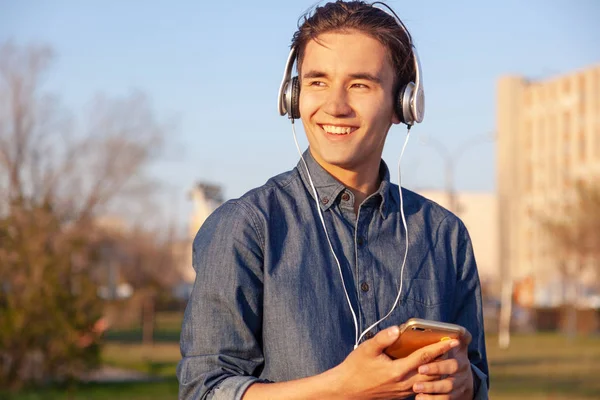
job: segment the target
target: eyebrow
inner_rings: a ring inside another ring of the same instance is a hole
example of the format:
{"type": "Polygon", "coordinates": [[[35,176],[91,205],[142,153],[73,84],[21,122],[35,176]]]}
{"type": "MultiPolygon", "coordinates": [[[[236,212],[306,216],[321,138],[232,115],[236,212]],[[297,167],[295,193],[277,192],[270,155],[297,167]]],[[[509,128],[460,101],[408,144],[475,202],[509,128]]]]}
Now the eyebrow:
{"type": "MultiPolygon", "coordinates": [[[[356,73],[350,74],[350,79],[358,79],[365,80],[381,84],[381,79],[373,74],[363,72],[361,73],[356,73]]],[[[303,74],[302,78],[305,79],[324,78],[328,78],[328,75],[324,72],[315,70],[311,70],[303,74]]]]}

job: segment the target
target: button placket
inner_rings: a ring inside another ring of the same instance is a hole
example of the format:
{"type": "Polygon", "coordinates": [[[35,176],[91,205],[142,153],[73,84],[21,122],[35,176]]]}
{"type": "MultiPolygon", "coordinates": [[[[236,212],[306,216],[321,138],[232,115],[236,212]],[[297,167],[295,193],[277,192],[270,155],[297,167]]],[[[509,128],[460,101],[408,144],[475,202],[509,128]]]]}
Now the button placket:
{"type": "MultiPolygon", "coordinates": [[[[368,240],[368,228],[373,217],[373,211],[372,207],[363,207],[359,211],[355,229],[356,251],[356,285],[359,296],[360,307],[361,309],[360,317],[362,329],[364,329],[377,321],[376,300],[374,297],[375,294],[371,287],[372,283],[372,257],[369,251],[368,240]]],[[[363,338],[368,339],[367,334],[363,338]]]]}

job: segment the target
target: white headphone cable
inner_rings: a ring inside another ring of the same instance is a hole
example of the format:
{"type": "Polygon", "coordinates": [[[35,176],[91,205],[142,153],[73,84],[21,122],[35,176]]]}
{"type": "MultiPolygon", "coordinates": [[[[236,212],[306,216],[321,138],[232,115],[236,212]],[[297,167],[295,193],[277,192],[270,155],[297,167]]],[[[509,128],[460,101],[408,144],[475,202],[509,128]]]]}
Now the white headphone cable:
{"type": "Polygon", "coordinates": [[[389,312],[382,318],[367,328],[360,336],[355,347],[356,348],[362,337],[374,327],[389,317],[398,304],[402,292],[403,284],[403,275],[408,253],[408,233],[407,224],[404,211],[401,181],[401,161],[409,138],[411,125],[408,125],[407,134],[398,163],[398,182],[400,206],[400,212],[403,225],[405,232],[405,252],[401,269],[399,290],[396,299],[389,312]]]}
{"type": "Polygon", "coordinates": [[[402,192],[401,181],[401,161],[408,142],[410,131],[410,125],[408,125],[407,134],[398,163],[398,180],[400,207],[401,218],[405,232],[405,252],[401,269],[399,290],[396,299],[389,312],[382,318],[370,326],[359,335],[358,325],[357,321],[356,314],[350,300],[345,283],[339,260],[333,248],[320,207],[318,195],[310,174],[307,164],[303,156],[298,143],[295,128],[294,120],[291,118],[293,136],[296,147],[306,169],[310,185],[312,189],[316,204],[318,213],[332,254],[336,262],[341,278],[346,299],[351,311],[355,328],[355,342],[354,349],[356,349],[362,337],[374,327],[389,317],[399,302],[403,286],[403,275],[408,253],[408,232],[406,220],[404,212],[402,192]]]}
{"type": "Polygon", "coordinates": [[[321,210],[319,202],[319,198],[316,189],[314,185],[306,162],[303,156],[298,143],[295,128],[294,120],[292,118],[292,127],[294,142],[302,160],[308,175],[309,180],[314,196],[318,213],[327,238],[328,243],[332,254],[337,264],[346,298],[351,311],[355,327],[355,349],[358,342],[358,327],[356,315],[350,300],[347,290],[340,263],[336,255],[334,250],[330,239],[328,233],[321,210]]]}

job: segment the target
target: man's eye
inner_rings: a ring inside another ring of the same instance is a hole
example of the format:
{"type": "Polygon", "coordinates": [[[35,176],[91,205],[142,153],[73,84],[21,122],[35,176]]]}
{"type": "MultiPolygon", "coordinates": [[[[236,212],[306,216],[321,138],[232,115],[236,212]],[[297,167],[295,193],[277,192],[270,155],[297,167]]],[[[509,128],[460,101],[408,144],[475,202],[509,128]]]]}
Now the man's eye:
{"type": "Polygon", "coordinates": [[[362,83],[355,83],[350,87],[363,89],[365,88],[368,88],[368,86],[362,83]]]}
{"type": "Polygon", "coordinates": [[[309,86],[313,86],[320,87],[325,86],[325,83],[321,81],[313,81],[309,83],[309,86]]]}

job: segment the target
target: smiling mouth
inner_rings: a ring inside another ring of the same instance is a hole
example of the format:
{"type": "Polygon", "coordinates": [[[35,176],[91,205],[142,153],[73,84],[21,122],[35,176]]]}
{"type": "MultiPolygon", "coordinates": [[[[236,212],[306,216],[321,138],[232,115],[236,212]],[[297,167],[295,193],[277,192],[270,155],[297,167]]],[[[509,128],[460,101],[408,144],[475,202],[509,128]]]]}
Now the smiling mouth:
{"type": "Polygon", "coordinates": [[[347,135],[353,132],[359,128],[355,127],[340,126],[330,125],[320,125],[322,124],[318,125],[327,133],[335,135],[347,135]]]}

